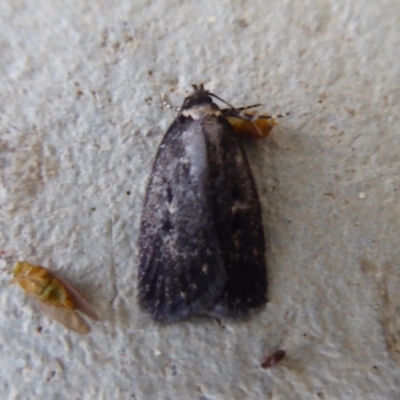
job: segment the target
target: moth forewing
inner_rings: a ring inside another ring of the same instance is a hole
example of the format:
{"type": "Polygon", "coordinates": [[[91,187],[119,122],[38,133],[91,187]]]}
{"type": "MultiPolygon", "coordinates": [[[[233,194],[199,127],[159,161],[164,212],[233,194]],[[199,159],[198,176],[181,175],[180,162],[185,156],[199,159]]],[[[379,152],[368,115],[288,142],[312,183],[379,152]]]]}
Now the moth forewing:
{"type": "Polygon", "coordinates": [[[190,124],[183,130],[181,125],[186,123],[185,117],[182,121],[176,120],[168,130],[158,150],[147,192],[142,217],[139,240],[140,254],[139,279],[139,304],[142,309],[152,314],[153,318],[161,322],[169,322],[187,318],[202,311],[206,305],[211,305],[222,289],[226,280],[226,274],[218,244],[217,234],[214,226],[210,195],[207,182],[209,173],[207,163],[204,136],[198,124],[190,124]]]}
{"type": "Polygon", "coordinates": [[[89,325],[75,310],[61,307],[56,307],[41,301],[36,297],[32,295],[28,295],[35,304],[47,315],[68,329],[76,332],[80,334],[86,334],[90,333],[91,329],[89,325]]]}

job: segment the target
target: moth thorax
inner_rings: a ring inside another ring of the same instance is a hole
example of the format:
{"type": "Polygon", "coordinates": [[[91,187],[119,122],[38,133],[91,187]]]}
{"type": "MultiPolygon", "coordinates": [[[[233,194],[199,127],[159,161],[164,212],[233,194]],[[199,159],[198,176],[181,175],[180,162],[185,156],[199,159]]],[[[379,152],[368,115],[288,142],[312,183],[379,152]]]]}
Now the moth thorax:
{"type": "Polygon", "coordinates": [[[220,110],[216,104],[210,103],[212,104],[203,104],[195,105],[187,109],[182,110],[182,115],[185,117],[190,117],[195,120],[199,120],[205,118],[209,116],[214,116],[216,117],[221,115],[221,111],[220,110]]]}

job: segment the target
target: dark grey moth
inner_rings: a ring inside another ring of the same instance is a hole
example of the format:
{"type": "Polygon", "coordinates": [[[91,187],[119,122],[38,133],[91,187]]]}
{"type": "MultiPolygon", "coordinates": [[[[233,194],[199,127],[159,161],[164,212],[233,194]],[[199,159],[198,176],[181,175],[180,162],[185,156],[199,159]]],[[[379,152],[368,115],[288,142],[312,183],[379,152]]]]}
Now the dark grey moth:
{"type": "Polygon", "coordinates": [[[194,85],[194,92],[184,100],[176,118],[165,134],[156,156],[146,194],[140,228],[139,243],[139,259],[138,297],[140,309],[151,314],[156,321],[168,323],[200,315],[223,317],[244,317],[264,306],[267,300],[267,283],[265,257],[265,245],[260,204],[253,177],[245,154],[227,117],[232,116],[240,118],[239,111],[245,109],[231,107],[222,110],[213,102],[213,98],[221,99],[214,94],[194,85]]]}

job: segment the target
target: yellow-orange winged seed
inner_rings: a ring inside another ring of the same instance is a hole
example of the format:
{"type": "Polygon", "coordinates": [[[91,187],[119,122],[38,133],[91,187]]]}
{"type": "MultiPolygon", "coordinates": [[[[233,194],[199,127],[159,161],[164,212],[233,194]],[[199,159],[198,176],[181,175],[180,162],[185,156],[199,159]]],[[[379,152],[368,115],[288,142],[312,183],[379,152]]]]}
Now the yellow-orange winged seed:
{"type": "Polygon", "coordinates": [[[76,312],[79,310],[94,320],[99,320],[99,317],[92,307],[82,296],[79,292],[52,272],[44,267],[33,265],[26,261],[22,262],[18,262],[13,269],[14,277],[10,283],[18,283],[28,296],[32,298],[46,314],[69,329],[82,334],[86,334],[90,332],[90,325],[76,312]]]}

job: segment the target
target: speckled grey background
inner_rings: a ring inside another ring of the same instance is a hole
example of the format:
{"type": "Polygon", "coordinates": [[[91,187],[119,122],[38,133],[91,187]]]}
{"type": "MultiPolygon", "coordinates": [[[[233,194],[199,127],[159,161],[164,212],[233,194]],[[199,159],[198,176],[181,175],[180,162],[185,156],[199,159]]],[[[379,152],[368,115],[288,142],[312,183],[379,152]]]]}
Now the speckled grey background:
{"type": "Polygon", "coordinates": [[[400,2],[392,0],[378,2],[326,0],[302,1],[105,1],[3,0],[0,4],[0,268],[1,321],[0,326],[0,390],[2,399],[363,399],[398,399],[400,395],[400,156],[399,147],[400,59],[400,2]],[[160,92],[166,92],[173,103],[179,105],[193,83],[200,83],[235,105],[263,102],[267,112],[295,111],[268,140],[244,143],[260,194],[266,233],[270,301],[265,311],[246,322],[199,320],[162,327],[138,311],[136,300],[137,234],[144,192],[158,144],[175,113],[161,110],[160,92]],[[101,315],[102,322],[92,324],[92,333],[85,337],[69,332],[36,310],[17,287],[8,286],[7,268],[19,258],[53,268],[85,294],[101,315]],[[287,349],[287,357],[275,367],[265,371],[259,366],[267,355],[280,348],[287,349]]]}

